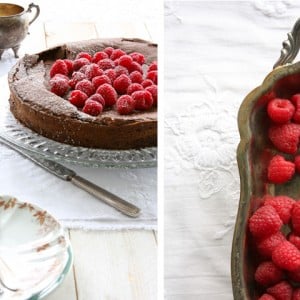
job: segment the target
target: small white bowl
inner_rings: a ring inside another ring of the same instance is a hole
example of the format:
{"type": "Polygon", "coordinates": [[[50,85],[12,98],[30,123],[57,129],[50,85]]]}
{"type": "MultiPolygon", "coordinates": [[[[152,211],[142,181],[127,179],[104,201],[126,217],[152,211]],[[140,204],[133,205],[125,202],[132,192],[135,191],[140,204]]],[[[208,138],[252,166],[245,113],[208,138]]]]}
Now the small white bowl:
{"type": "Polygon", "coordinates": [[[44,210],[30,203],[18,201],[15,197],[9,196],[0,196],[0,266],[4,263],[8,266],[11,271],[6,278],[1,278],[7,286],[11,285],[18,288],[18,292],[13,292],[6,289],[0,285],[3,299],[21,300],[28,299],[32,299],[36,300],[41,299],[48,294],[61,283],[72,266],[73,258],[72,251],[69,240],[59,222],[44,210]]]}

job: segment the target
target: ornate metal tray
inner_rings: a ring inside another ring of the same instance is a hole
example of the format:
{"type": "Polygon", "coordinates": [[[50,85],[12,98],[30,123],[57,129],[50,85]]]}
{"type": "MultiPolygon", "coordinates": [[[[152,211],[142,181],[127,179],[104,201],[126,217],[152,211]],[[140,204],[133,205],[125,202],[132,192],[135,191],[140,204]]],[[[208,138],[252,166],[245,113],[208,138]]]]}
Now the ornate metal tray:
{"type": "Polygon", "coordinates": [[[265,107],[273,92],[281,98],[287,98],[296,93],[300,93],[300,62],[292,63],[299,50],[300,26],[300,18],[294,26],[292,32],[288,34],[288,40],[283,42],[283,48],[279,59],[274,66],[274,70],[266,76],[261,86],[257,87],[247,95],[240,107],[238,118],[239,131],[241,139],[237,151],[237,158],[240,176],[240,199],[233,240],[232,249],[231,265],[233,296],[235,300],[247,300],[258,299],[255,290],[253,261],[255,258],[255,253],[251,253],[247,228],[249,216],[256,210],[261,203],[261,197],[265,194],[277,195],[282,194],[295,198],[300,198],[300,183],[297,179],[281,185],[268,184],[266,177],[267,162],[274,150],[267,138],[268,120],[265,107]]]}

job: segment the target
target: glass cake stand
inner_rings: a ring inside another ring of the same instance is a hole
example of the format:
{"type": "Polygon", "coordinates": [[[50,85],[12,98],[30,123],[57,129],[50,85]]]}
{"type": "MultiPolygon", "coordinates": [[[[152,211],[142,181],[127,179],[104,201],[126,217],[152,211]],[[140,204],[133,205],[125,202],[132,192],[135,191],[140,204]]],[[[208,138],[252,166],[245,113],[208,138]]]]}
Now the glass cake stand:
{"type": "Polygon", "coordinates": [[[7,139],[18,146],[36,155],[39,155],[45,158],[57,160],[63,162],[83,165],[90,167],[104,167],[127,168],[134,168],[155,167],[157,164],[157,147],[152,147],[139,149],[123,150],[110,150],[90,148],[72,146],[70,145],[57,142],[44,137],[34,132],[17,121],[8,109],[8,105],[5,105],[5,109],[1,104],[2,111],[0,114],[0,133],[7,139]]]}

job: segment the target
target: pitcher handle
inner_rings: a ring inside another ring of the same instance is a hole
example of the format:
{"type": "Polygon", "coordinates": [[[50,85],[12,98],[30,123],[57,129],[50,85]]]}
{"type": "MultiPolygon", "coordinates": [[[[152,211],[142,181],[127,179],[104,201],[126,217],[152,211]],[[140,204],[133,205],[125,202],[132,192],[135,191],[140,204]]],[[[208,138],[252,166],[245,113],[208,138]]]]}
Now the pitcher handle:
{"type": "Polygon", "coordinates": [[[36,20],[40,13],[40,10],[39,5],[37,5],[33,3],[29,4],[27,11],[27,12],[31,13],[32,12],[32,8],[35,8],[36,10],[35,14],[33,18],[29,23],[30,26],[35,20],[36,20]]]}

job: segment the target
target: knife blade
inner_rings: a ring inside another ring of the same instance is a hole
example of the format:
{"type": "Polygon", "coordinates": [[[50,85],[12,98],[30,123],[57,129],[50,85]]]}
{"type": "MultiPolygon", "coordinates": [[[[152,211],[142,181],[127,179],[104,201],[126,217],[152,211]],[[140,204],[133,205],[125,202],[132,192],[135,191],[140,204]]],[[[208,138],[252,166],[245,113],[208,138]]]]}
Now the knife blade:
{"type": "Polygon", "coordinates": [[[14,150],[49,172],[66,181],[70,182],[76,186],[84,190],[97,198],[108,205],[116,209],[126,215],[132,217],[139,217],[141,210],[136,206],[113,194],[108,191],[85,179],[77,175],[76,172],[66,167],[59,163],[52,160],[36,156],[24,150],[6,138],[2,135],[0,135],[0,142],[14,150]]]}

